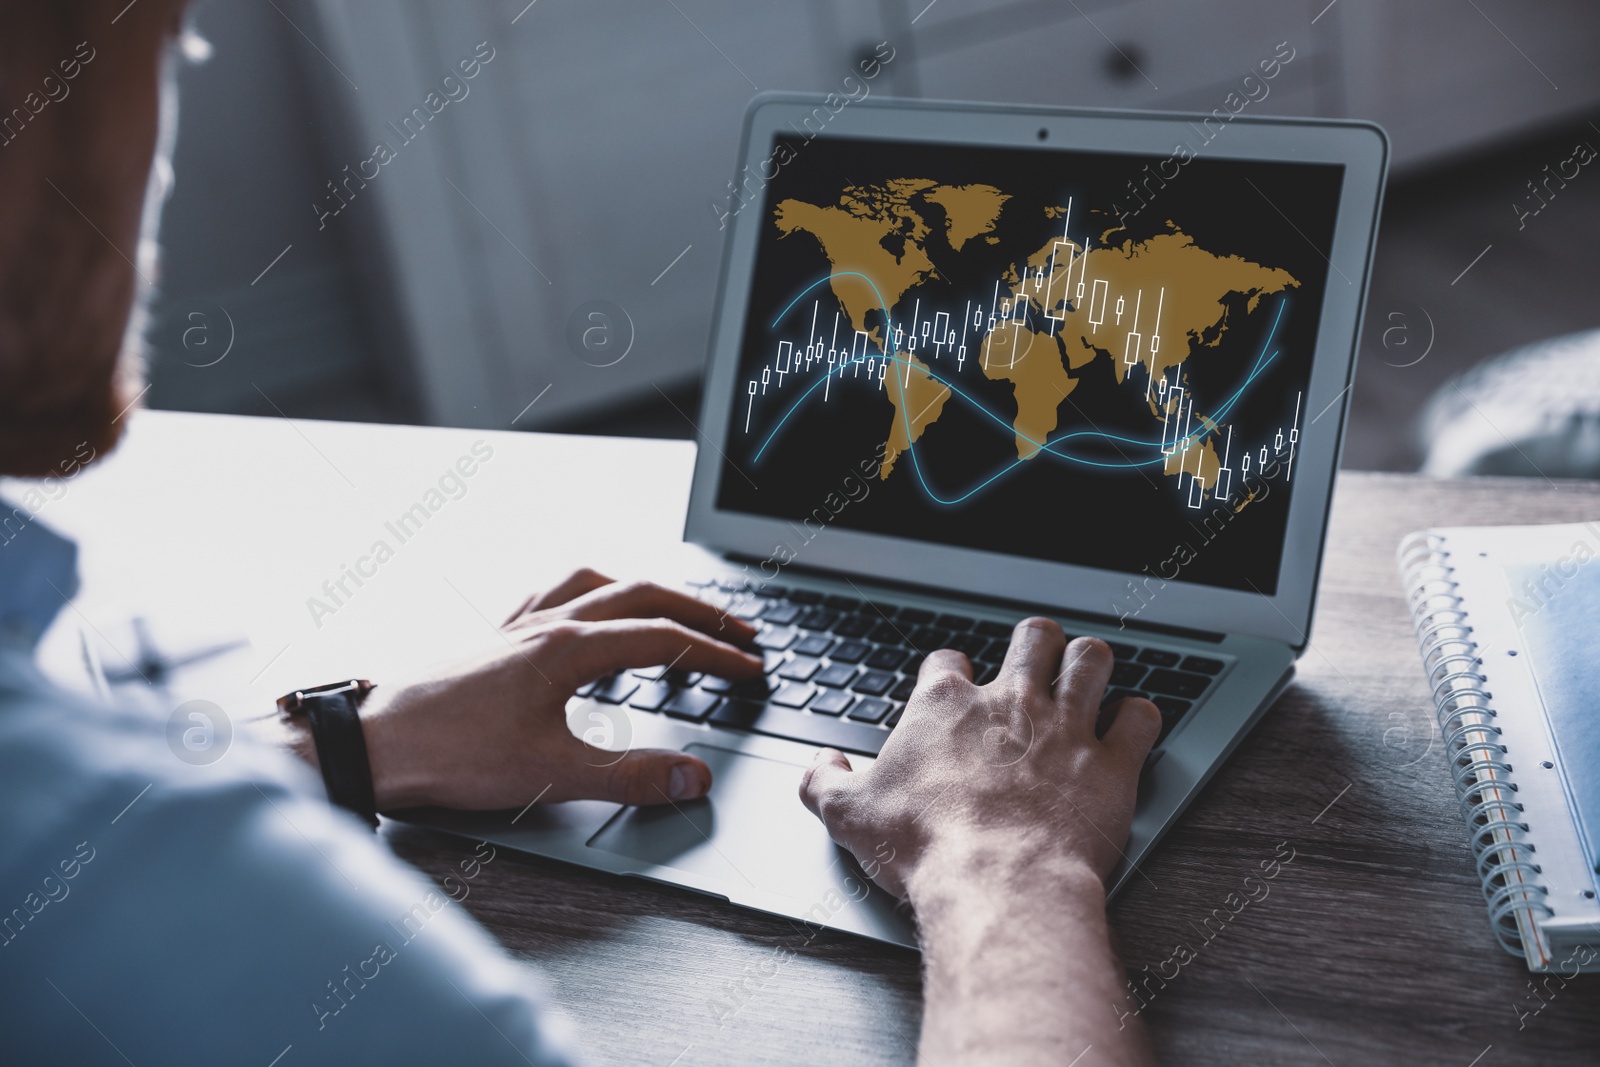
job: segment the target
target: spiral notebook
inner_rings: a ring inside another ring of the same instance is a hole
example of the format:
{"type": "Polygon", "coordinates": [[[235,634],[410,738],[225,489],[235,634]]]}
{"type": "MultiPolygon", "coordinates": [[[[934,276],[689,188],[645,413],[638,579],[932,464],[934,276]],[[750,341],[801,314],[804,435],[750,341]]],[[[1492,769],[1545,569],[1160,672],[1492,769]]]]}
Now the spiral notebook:
{"type": "Polygon", "coordinates": [[[1586,524],[1432,529],[1410,534],[1400,543],[1399,561],[1449,764],[1495,935],[1508,951],[1525,958],[1531,971],[1600,971],[1600,651],[1600,521],[1586,524]]]}

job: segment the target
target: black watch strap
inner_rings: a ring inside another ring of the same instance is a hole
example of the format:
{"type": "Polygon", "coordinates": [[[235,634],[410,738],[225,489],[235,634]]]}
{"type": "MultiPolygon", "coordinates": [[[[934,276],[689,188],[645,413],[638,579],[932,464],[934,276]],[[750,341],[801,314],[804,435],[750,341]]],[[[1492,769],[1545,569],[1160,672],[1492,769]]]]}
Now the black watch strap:
{"type": "Polygon", "coordinates": [[[374,686],[365,680],[351,680],[313,689],[298,691],[280,698],[278,705],[287,715],[305,714],[329,801],[355,813],[375,828],[378,824],[373,779],[365,739],[358,712],[361,704],[374,686]]]}

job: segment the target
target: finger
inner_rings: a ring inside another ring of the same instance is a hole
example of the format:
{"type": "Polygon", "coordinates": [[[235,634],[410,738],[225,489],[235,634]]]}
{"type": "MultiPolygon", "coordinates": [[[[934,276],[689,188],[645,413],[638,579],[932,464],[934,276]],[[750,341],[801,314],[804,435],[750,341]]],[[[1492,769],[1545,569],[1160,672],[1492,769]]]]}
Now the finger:
{"type": "Polygon", "coordinates": [[[1114,656],[1107,642],[1091,637],[1079,637],[1067,645],[1060,659],[1054,689],[1057,701],[1065,709],[1067,721],[1079,726],[1093,722],[1100,708],[1114,664],[1114,656]]]}
{"type": "Polygon", "coordinates": [[[853,770],[847,757],[840,751],[825,747],[817,753],[812,764],[801,780],[799,792],[802,803],[819,819],[832,836],[837,826],[841,828],[840,818],[851,790],[855,783],[853,770]]]}
{"type": "Polygon", "coordinates": [[[927,654],[918,672],[918,687],[942,675],[954,674],[970,682],[973,678],[972,668],[969,658],[963,653],[949,649],[940,649],[927,654]]]}
{"type": "Polygon", "coordinates": [[[564,604],[586,593],[612,583],[612,579],[590,568],[578,568],[549,589],[532,594],[506,621],[507,626],[522,616],[564,604]]]}
{"type": "Polygon", "coordinates": [[[704,796],[712,785],[712,771],[703,761],[680,751],[647,749],[630,751],[618,758],[613,753],[591,748],[575,738],[574,742],[585,750],[582,758],[572,761],[566,799],[593,799],[628,805],[657,805],[691,800],[704,796]]]}
{"type": "Polygon", "coordinates": [[[763,670],[762,658],[670,619],[624,619],[582,623],[562,622],[532,631],[530,640],[542,641],[552,646],[548,671],[557,684],[575,686],[618,670],[664,664],[686,671],[699,671],[734,680],[758,676],[763,670]]]}
{"type": "Polygon", "coordinates": [[[1061,626],[1052,620],[1040,617],[1031,617],[1022,620],[1016,625],[1002,665],[1000,677],[1009,676],[1023,681],[1027,686],[1049,692],[1057,674],[1066,642],[1061,626]]]}
{"type": "Polygon", "coordinates": [[[1137,773],[1159,736],[1162,723],[1161,713],[1150,700],[1138,697],[1130,697],[1117,702],[1114,717],[1104,736],[1104,742],[1116,755],[1118,760],[1129,773],[1137,773]]]}
{"type": "Polygon", "coordinates": [[[650,582],[610,583],[579,597],[567,605],[563,613],[566,617],[583,621],[593,621],[632,618],[667,618],[709,634],[716,634],[733,643],[748,643],[758,631],[753,624],[727,614],[715,606],[684,593],[650,582]]]}

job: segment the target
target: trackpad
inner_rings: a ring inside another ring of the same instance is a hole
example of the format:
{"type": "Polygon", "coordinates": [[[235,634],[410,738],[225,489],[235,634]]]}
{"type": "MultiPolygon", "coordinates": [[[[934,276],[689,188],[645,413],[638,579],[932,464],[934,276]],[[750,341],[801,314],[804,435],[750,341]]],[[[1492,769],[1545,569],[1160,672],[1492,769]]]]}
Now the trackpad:
{"type": "Polygon", "coordinates": [[[710,796],[696,801],[621,809],[588,843],[590,847],[640,860],[643,864],[674,868],[725,883],[734,900],[742,896],[741,889],[790,897],[803,904],[846,885],[860,885],[853,862],[832,841],[799,799],[799,784],[806,767],[703,744],[691,744],[683,750],[704,760],[713,771],[714,783],[710,796]]]}

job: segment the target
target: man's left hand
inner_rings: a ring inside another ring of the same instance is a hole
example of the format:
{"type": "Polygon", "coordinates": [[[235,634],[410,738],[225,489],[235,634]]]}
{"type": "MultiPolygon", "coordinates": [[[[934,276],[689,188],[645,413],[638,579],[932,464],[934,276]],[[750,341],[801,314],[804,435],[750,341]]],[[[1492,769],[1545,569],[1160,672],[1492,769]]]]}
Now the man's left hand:
{"type": "Polygon", "coordinates": [[[568,730],[565,706],[578,687],[614,671],[666,664],[738,680],[760,675],[762,659],[740,648],[755,637],[754,627],[690,596],[652,583],[617,583],[591,570],[581,570],[524,604],[502,627],[505,646],[486,657],[417,683],[376,687],[361,711],[379,810],[427,805],[479,810],[521,807],[536,799],[546,803],[582,798],[643,805],[698,798],[711,787],[711,770],[699,759],[680,751],[649,750],[613,751],[588,744],[568,730]]]}

